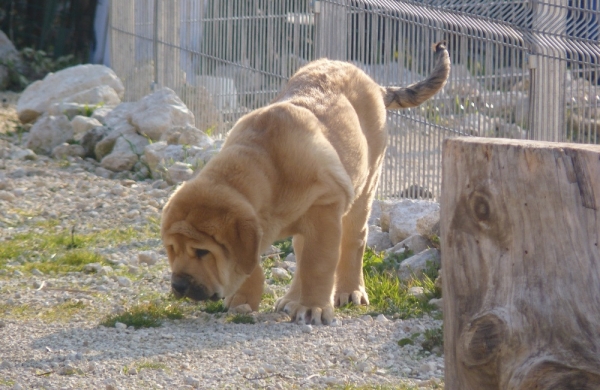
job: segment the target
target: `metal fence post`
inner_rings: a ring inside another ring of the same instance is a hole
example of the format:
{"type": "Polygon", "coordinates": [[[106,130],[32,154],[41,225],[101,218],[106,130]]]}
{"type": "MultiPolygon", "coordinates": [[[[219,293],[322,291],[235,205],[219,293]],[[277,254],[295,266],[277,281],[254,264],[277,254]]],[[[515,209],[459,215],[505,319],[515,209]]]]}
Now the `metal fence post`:
{"type": "Polygon", "coordinates": [[[347,0],[335,0],[333,1],[315,1],[313,7],[315,15],[317,34],[317,39],[316,58],[326,57],[330,59],[347,60],[348,55],[347,51],[348,29],[348,24],[347,15],[348,9],[347,0]]]}
{"type": "Polygon", "coordinates": [[[158,47],[158,25],[159,17],[158,19],[159,4],[159,0],[154,0],[153,11],[153,57],[153,65],[154,71],[153,76],[153,80],[151,84],[151,90],[154,91],[158,88],[159,67],[158,62],[159,62],[158,47]]]}
{"type": "Polygon", "coordinates": [[[532,41],[534,54],[529,56],[529,65],[531,77],[530,82],[531,111],[530,120],[530,127],[534,139],[549,141],[562,141],[565,137],[565,94],[566,54],[563,42],[560,36],[566,32],[566,23],[568,0],[533,0],[533,37],[532,41]]]}

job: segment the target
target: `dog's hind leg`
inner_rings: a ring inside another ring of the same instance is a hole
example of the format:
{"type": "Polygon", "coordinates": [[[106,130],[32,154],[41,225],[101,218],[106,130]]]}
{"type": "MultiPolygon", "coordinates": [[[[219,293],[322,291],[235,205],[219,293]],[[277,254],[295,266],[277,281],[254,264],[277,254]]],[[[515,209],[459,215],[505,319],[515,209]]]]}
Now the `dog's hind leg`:
{"type": "Polygon", "coordinates": [[[335,288],[334,302],[336,306],[342,306],[348,303],[352,303],[356,305],[369,304],[368,295],[365,288],[362,266],[363,255],[366,246],[367,234],[367,223],[372,197],[366,191],[353,203],[351,210],[343,217],[343,227],[340,259],[337,266],[335,288]]]}

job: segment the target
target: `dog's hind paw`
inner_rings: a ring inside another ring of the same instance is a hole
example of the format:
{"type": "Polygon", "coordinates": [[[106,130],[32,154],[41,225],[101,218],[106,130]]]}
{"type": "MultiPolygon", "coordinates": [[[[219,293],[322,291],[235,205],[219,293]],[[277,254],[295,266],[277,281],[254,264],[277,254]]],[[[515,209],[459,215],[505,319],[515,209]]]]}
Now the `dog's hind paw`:
{"type": "Polygon", "coordinates": [[[352,291],[351,293],[343,292],[336,293],[334,300],[336,306],[343,306],[349,303],[359,306],[360,305],[369,305],[369,300],[368,295],[364,289],[352,291]]]}
{"type": "Polygon", "coordinates": [[[299,324],[326,325],[330,325],[334,319],[334,309],[332,305],[328,304],[324,306],[305,306],[296,301],[291,300],[284,298],[279,299],[276,303],[275,308],[278,311],[282,311],[286,313],[290,316],[292,322],[295,322],[299,324]]]}

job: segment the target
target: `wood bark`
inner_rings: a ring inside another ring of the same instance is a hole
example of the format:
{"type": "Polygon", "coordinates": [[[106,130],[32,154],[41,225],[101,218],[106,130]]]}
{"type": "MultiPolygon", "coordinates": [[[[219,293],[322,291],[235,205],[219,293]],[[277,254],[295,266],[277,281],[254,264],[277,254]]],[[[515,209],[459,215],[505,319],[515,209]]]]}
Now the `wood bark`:
{"type": "Polygon", "coordinates": [[[445,139],[443,147],[443,174],[441,204],[441,241],[444,314],[445,385],[447,390],[596,390],[600,389],[600,206],[600,146],[477,138],[445,139]]]}

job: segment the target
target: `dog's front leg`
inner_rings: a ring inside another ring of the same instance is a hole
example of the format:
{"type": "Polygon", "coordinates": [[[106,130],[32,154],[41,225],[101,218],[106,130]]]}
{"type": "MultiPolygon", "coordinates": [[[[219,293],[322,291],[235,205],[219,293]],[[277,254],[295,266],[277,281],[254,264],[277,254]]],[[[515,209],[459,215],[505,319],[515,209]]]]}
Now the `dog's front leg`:
{"type": "Polygon", "coordinates": [[[249,276],[235,293],[229,296],[225,297],[224,302],[225,306],[230,309],[233,309],[244,304],[248,304],[253,311],[257,311],[262,297],[264,282],[264,274],[261,266],[257,265],[249,276]]]}
{"type": "Polygon", "coordinates": [[[336,266],[340,255],[342,207],[337,204],[323,206],[313,206],[305,216],[300,225],[302,245],[302,251],[297,256],[297,269],[292,286],[286,295],[277,301],[275,310],[288,312],[294,322],[312,324],[331,324],[334,318],[333,299],[333,292],[336,266]]]}

